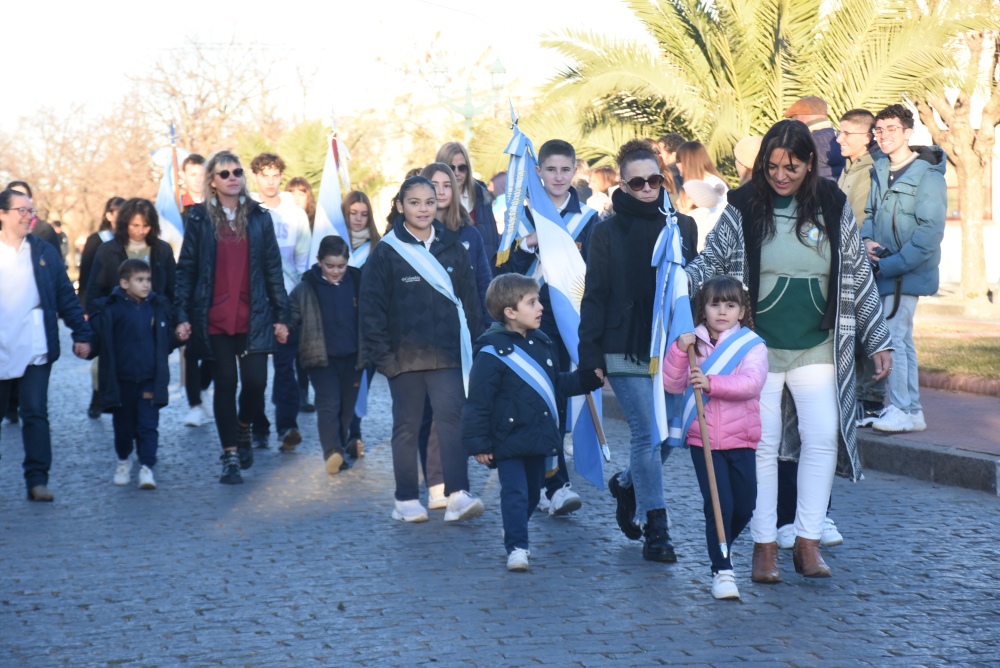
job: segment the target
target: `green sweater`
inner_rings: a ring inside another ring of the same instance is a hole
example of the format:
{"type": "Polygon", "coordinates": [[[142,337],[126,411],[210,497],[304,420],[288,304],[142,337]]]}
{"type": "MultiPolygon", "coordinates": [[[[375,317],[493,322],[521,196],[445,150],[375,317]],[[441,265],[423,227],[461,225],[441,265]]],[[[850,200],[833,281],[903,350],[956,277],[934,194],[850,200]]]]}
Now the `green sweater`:
{"type": "Polygon", "coordinates": [[[811,364],[832,364],[834,357],[832,332],[821,328],[827,301],[828,278],[831,259],[828,238],[811,225],[807,232],[807,244],[800,241],[795,232],[797,201],[791,197],[778,197],[775,201],[775,236],[764,241],[761,250],[760,282],[755,320],[756,330],[766,343],[768,350],[769,372],[783,372],[811,364]]]}

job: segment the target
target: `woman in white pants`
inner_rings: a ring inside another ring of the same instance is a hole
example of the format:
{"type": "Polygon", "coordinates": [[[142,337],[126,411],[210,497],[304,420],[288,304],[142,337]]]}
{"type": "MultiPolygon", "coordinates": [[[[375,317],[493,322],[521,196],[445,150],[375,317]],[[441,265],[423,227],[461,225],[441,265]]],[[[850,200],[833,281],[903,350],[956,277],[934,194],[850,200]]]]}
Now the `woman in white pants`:
{"type": "Polygon", "coordinates": [[[820,555],[819,542],[835,471],[857,482],[861,475],[855,428],[855,381],[852,361],[857,337],[874,360],[878,378],[885,377],[891,368],[890,340],[870,268],[862,248],[852,210],[835,184],[818,176],[816,148],[806,124],[786,119],[773,126],[764,138],[749,182],[728,194],[729,203],[706,241],[705,250],[686,268],[694,290],[714,274],[726,273],[739,278],[748,286],[757,333],[767,342],[770,372],[761,395],[762,438],[757,451],[757,504],[750,527],[754,542],[752,580],[771,584],[781,579],[777,567],[777,463],[779,458],[799,461],[794,562],[796,571],[808,577],[830,577],[830,570],[820,555]]]}

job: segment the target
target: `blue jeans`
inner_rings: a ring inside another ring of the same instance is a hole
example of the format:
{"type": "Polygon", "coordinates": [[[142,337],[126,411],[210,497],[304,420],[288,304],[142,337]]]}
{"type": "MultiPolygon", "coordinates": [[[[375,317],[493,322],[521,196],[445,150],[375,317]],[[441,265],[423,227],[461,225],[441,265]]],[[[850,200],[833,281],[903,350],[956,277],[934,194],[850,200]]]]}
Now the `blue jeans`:
{"type": "Polygon", "coordinates": [[[497,462],[498,477],[501,487],[500,496],[505,548],[509,555],[515,548],[528,549],[528,521],[538,504],[545,473],[545,456],[504,459],[497,462]]]}
{"type": "Polygon", "coordinates": [[[654,462],[651,441],[651,424],[653,417],[652,378],[637,376],[607,376],[630,429],[631,441],[629,468],[624,471],[619,481],[625,486],[634,485],[637,508],[635,522],[641,525],[645,523],[647,512],[666,508],[663,491],[662,466],[672,449],[662,445],[660,462],[654,462]]]}
{"type": "MultiPolygon", "coordinates": [[[[23,469],[26,485],[28,490],[35,486],[48,484],[48,475],[52,460],[51,439],[47,408],[47,395],[51,368],[51,364],[28,366],[19,381],[19,411],[24,452],[23,469]]],[[[0,380],[0,406],[6,408],[9,401],[11,386],[16,379],[0,380]]]]}
{"type": "Polygon", "coordinates": [[[125,460],[130,456],[135,446],[140,464],[153,468],[157,461],[159,408],[152,402],[154,382],[149,380],[138,383],[119,380],[121,405],[113,411],[114,445],[119,460],[125,460]]]}
{"type": "MultiPolygon", "coordinates": [[[[913,337],[913,319],[918,300],[918,296],[902,295],[896,315],[886,321],[895,349],[892,353],[893,366],[892,372],[887,379],[890,403],[905,412],[912,413],[922,410],[919,398],[919,382],[916,352],[913,337]]],[[[883,311],[885,315],[891,314],[895,299],[894,294],[883,298],[883,311]]]]}

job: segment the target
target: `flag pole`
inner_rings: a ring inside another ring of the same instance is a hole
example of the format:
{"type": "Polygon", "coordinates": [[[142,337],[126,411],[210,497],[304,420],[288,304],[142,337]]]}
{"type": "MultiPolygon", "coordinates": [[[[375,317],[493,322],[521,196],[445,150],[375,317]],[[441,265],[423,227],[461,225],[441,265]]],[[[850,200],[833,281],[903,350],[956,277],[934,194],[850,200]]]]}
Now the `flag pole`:
{"type": "MultiPolygon", "coordinates": [[[[703,398],[700,388],[695,387],[694,391],[706,468],[718,539],[723,558],[728,558],[728,550],[722,516],[717,484],[706,423],[703,398]]],[[[697,361],[694,346],[688,348],[689,365],[692,370],[697,367],[697,361]]]]}
{"type": "Polygon", "coordinates": [[[591,393],[586,393],[586,399],[587,403],[593,423],[595,428],[602,454],[606,462],[611,462],[611,457],[610,450],[608,446],[605,434],[598,413],[594,399],[591,393]]]}

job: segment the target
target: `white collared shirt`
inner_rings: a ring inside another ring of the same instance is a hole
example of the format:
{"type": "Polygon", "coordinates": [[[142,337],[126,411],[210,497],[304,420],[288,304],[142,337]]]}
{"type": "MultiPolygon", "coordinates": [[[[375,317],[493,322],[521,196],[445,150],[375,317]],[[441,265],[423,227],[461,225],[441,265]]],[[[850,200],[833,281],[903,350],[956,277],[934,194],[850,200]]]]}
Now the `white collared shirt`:
{"type": "Polygon", "coordinates": [[[46,364],[48,352],[43,312],[33,270],[30,244],[25,238],[17,249],[0,242],[0,322],[5,323],[0,329],[0,380],[22,377],[27,366],[46,364]]]}

